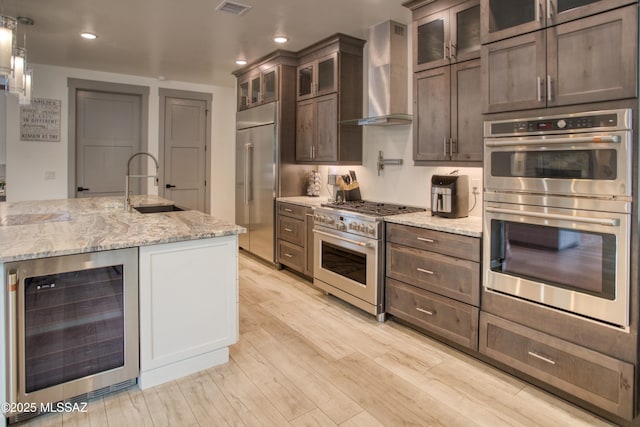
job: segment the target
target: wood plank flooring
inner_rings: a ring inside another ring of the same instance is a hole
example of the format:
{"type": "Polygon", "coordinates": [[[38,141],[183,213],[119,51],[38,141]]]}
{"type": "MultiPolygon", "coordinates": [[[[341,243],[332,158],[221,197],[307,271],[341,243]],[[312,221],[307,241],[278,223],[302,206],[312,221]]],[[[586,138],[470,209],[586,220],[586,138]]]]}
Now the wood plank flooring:
{"type": "Polygon", "coordinates": [[[353,427],[400,426],[606,426],[610,424],[576,407],[391,320],[381,324],[375,318],[313,288],[309,283],[286,271],[278,271],[242,254],[240,260],[240,342],[231,347],[231,359],[229,363],[144,391],[134,388],[90,402],[87,413],[49,414],[21,423],[26,426],[278,426],[330,426],[353,427]]]}

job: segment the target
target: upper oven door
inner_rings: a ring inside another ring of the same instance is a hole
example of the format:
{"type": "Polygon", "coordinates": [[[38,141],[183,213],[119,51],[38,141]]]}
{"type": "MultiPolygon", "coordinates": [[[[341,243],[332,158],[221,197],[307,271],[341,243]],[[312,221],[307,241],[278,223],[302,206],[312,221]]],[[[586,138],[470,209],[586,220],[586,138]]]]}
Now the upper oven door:
{"type": "Polygon", "coordinates": [[[622,327],[629,326],[629,238],[630,214],[622,213],[504,203],[488,201],[485,206],[483,238],[484,288],[490,289],[622,327]]]}
{"type": "Polygon", "coordinates": [[[631,132],[627,131],[519,137],[485,138],[485,189],[490,190],[560,195],[576,195],[609,197],[614,196],[631,197],[631,132]]]}
{"type": "Polygon", "coordinates": [[[314,278],[373,305],[381,304],[378,288],[382,262],[380,258],[379,241],[368,238],[335,231],[329,231],[317,226],[314,230],[314,278]]]}

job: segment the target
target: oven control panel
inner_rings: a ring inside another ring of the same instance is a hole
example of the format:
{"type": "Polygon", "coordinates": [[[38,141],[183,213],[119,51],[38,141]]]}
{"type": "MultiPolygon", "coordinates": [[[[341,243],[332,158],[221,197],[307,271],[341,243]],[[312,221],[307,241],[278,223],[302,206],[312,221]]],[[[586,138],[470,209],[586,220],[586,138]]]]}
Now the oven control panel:
{"type": "Polygon", "coordinates": [[[489,122],[485,122],[485,136],[490,137],[530,135],[583,132],[603,130],[625,129],[630,127],[630,110],[625,109],[621,110],[599,111],[544,117],[539,117],[517,120],[501,120],[489,122]]]}
{"type": "Polygon", "coordinates": [[[327,228],[334,229],[338,231],[354,234],[375,239],[379,239],[382,233],[381,230],[382,221],[365,219],[356,215],[352,215],[336,212],[329,212],[325,210],[317,210],[314,216],[314,224],[327,228]]]}

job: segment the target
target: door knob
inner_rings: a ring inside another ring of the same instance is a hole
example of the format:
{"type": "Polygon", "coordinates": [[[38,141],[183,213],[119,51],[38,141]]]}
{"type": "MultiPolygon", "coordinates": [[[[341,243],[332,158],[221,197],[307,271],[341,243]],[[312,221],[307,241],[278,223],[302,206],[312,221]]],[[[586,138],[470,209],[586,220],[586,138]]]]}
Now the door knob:
{"type": "Polygon", "coordinates": [[[90,189],[88,188],[81,187],[77,187],[77,191],[80,192],[86,191],[90,191],[90,189]]]}
{"type": "Polygon", "coordinates": [[[167,184],[165,186],[166,189],[174,188],[176,187],[175,185],[167,184]]]}

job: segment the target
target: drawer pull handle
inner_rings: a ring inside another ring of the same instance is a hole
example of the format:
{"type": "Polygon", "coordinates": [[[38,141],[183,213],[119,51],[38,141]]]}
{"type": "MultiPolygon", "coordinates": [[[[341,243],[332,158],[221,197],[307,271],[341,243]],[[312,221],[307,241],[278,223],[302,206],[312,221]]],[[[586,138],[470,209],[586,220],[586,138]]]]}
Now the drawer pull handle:
{"type": "Polygon", "coordinates": [[[284,228],[284,231],[291,233],[293,230],[288,228],[284,228]]]}
{"type": "Polygon", "coordinates": [[[417,307],[416,310],[420,312],[424,313],[428,315],[432,316],[435,314],[431,311],[427,310],[417,307]]]}
{"type": "Polygon", "coordinates": [[[528,351],[528,354],[533,357],[543,361],[547,363],[552,365],[556,365],[556,362],[553,360],[549,358],[536,353],[531,351],[528,351]]]}
{"type": "Polygon", "coordinates": [[[417,237],[417,240],[424,242],[430,243],[434,243],[435,241],[431,239],[421,237],[417,237]]]}
{"type": "Polygon", "coordinates": [[[417,271],[428,274],[432,275],[435,273],[432,271],[420,268],[417,268],[417,271]]]}
{"type": "Polygon", "coordinates": [[[288,208],[284,208],[284,212],[285,211],[289,213],[293,213],[293,210],[288,208]]]}
{"type": "Polygon", "coordinates": [[[284,256],[288,258],[293,258],[293,255],[289,254],[290,253],[285,253],[284,256]]]}

